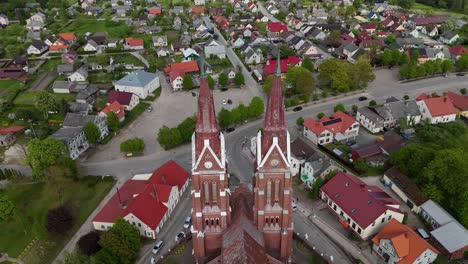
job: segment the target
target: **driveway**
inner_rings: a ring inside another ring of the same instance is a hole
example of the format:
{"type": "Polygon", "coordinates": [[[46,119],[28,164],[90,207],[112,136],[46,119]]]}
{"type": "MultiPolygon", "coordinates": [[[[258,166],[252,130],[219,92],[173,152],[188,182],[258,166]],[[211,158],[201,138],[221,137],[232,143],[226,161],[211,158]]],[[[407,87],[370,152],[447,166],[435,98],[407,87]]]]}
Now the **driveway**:
{"type": "MultiPolygon", "coordinates": [[[[188,117],[196,114],[197,108],[197,97],[193,97],[191,92],[195,92],[198,96],[198,88],[189,92],[183,91],[173,92],[171,86],[167,83],[164,75],[160,72],[160,79],[162,91],[160,97],[150,104],[154,110],[151,112],[143,112],[133,123],[122,129],[119,135],[115,137],[107,144],[98,146],[98,150],[88,158],[88,161],[99,161],[120,159],[124,159],[120,151],[120,143],[130,138],[139,137],[145,141],[145,148],[144,155],[149,155],[158,152],[164,152],[157,141],[157,133],[162,126],[174,127],[188,117]]],[[[250,102],[252,96],[249,90],[245,89],[230,89],[224,92],[217,90],[213,91],[216,112],[220,111],[222,107],[230,110],[242,102],[246,105],[250,102]],[[233,105],[223,105],[222,100],[232,99],[233,105]]]]}

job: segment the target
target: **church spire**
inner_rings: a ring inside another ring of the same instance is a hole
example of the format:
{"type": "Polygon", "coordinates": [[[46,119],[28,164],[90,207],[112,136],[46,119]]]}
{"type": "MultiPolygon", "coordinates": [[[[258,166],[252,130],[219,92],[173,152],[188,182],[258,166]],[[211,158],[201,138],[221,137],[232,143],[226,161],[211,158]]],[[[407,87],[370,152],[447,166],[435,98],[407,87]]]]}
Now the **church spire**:
{"type": "Polygon", "coordinates": [[[282,90],[281,69],[280,60],[280,51],[278,46],[278,53],[276,63],[276,68],[272,84],[272,87],[269,94],[266,109],[265,117],[263,125],[264,132],[262,138],[262,154],[265,154],[271,146],[273,142],[273,138],[277,136],[280,147],[283,151],[286,151],[286,146],[287,136],[285,120],[284,114],[284,110],[282,90]]]}
{"type": "Polygon", "coordinates": [[[211,91],[209,87],[207,76],[205,71],[204,60],[202,56],[200,59],[200,87],[198,101],[198,108],[196,128],[196,149],[200,152],[203,148],[205,140],[209,140],[212,148],[215,153],[219,153],[220,151],[219,128],[216,120],[216,116],[213,97],[211,91]]]}

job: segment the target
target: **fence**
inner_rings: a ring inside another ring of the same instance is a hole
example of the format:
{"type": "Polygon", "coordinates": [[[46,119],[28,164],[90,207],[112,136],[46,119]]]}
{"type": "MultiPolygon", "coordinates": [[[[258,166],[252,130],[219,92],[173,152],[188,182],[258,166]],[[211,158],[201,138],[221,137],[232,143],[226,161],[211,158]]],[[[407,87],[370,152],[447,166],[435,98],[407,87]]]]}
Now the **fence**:
{"type": "Polygon", "coordinates": [[[349,162],[349,160],[346,160],[339,156],[329,149],[328,149],[322,145],[319,144],[318,147],[320,150],[326,153],[334,159],[343,165],[345,165],[347,169],[358,175],[363,173],[362,171],[355,168],[353,164],[354,163],[349,162]]]}

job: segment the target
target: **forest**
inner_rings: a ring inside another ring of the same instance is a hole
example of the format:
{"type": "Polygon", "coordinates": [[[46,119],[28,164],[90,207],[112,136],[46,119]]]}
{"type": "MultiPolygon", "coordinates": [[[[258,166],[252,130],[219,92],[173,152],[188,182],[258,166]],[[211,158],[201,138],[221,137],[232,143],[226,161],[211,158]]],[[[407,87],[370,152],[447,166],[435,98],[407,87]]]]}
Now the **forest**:
{"type": "Polygon", "coordinates": [[[416,0],[417,3],[419,3],[438,8],[448,9],[458,11],[463,10],[465,14],[468,14],[468,6],[466,5],[464,0],[416,0]]]}

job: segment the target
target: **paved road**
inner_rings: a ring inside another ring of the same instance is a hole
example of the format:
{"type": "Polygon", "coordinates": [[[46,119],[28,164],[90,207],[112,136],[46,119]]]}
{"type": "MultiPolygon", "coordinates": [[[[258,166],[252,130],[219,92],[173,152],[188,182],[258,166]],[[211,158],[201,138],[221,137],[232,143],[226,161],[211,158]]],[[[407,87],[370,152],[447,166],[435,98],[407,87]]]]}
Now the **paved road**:
{"type": "Polygon", "coordinates": [[[215,25],[212,23],[208,17],[202,17],[205,23],[208,28],[213,28],[216,34],[219,36],[218,39],[219,42],[226,47],[226,53],[229,59],[234,67],[239,66],[241,67],[245,82],[245,86],[249,89],[254,96],[258,96],[264,99],[265,97],[258,84],[247,69],[243,63],[235,53],[232,48],[225,39],[224,37],[215,25]]]}

